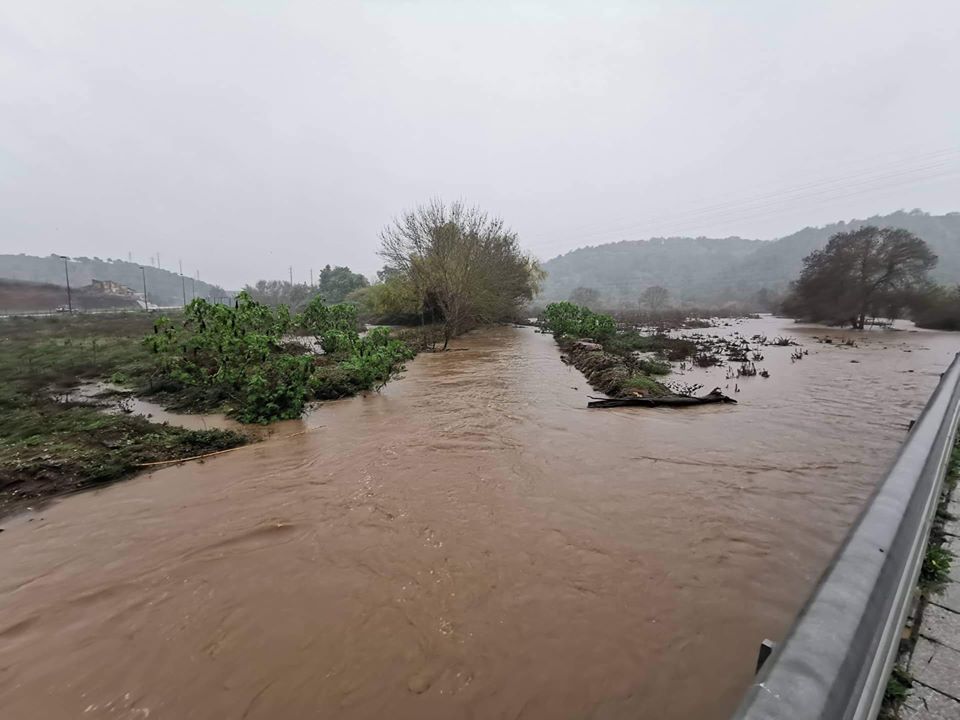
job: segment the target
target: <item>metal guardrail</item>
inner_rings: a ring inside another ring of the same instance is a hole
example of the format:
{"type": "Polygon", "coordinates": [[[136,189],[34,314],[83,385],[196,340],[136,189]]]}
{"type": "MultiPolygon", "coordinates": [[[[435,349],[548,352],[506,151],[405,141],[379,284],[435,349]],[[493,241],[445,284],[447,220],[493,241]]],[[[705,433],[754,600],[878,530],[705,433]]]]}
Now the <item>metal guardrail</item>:
{"type": "Polygon", "coordinates": [[[960,420],[960,357],[959,353],[942,378],[882,483],[878,487],[786,637],[763,666],[734,716],[736,720],[874,720],[879,710],[926,551],[927,540],[960,420]]]}

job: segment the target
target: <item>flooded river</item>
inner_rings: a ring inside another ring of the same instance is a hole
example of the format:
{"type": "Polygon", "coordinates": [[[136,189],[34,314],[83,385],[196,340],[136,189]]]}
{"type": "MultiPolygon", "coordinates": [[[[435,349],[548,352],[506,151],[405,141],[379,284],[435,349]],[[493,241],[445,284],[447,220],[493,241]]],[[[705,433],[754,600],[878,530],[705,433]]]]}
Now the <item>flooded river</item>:
{"type": "MultiPolygon", "coordinates": [[[[561,363],[554,341],[529,329],[493,328],[460,338],[453,353],[422,355],[380,395],[326,404],[301,423],[287,423],[263,443],[73,497],[0,525],[0,717],[20,720],[72,718],[230,719],[234,718],[726,718],[751,679],[760,640],[781,638],[960,343],[960,336],[927,332],[842,333],[765,318],[720,330],[796,337],[810,354],[791,364],[789,347],[763,349],[771,377],[739,380],[738,405],[685,409],[585,410],[589,389],[579,373],[561,363]],[[820,344],[812,337],[856,337],[857,347],[820,344]]],[[[723,368],[679,377],[711,387],[728,385],[723,368]]]]}

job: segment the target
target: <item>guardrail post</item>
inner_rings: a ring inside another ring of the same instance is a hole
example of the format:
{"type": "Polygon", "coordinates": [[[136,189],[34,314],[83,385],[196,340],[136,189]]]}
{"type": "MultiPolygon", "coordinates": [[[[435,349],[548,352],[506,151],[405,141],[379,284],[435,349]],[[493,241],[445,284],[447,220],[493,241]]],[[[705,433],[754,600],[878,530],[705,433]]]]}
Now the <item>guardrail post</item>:
{"type": "Polygon", "coordinates": [[[764,664],[772,653],[776,646],[775,642],[769,639],[764,639],[759,648],[758,656],[755,673],[759,673],[764,664]]]}

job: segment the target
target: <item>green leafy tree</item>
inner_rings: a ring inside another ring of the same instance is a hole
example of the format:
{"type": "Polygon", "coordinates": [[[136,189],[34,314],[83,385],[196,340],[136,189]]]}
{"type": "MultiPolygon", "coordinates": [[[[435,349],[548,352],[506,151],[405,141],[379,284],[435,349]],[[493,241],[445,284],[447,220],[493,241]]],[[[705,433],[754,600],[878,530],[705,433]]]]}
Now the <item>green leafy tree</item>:
{"type": "Polygon", "coordinates": [[[333,268],[328,264],[320,271],[316,287],[306,283],[293,283],[281,280],[259,280],[254,286],[247,286],[243,289],[250,297],[258,302],[274,307],[286,305],[296,311],[305,307],[317,295],[330,305],[342,303],[351,292],[369,286],[368,281],[362,274],[352,272],[348,267],[338,266],[333,268]]]}
{"type": "Polygon", "coordinates": [[[352,292],[368,286],[370,282],[361,274],[352,272],[348,267],[338,266],[333,268],[328,264],[320,271],[317,288],[320,295],[329,304],[343,303],[352,292]]]}

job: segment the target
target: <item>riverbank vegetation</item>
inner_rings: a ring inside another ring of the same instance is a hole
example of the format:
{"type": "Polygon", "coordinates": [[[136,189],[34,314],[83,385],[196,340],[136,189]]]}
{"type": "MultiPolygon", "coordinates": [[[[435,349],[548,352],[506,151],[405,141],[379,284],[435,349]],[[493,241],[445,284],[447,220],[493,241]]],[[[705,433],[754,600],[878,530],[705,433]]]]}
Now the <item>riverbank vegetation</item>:
{"type": "Polygon", "coordinates": [[[272,308],[257,302],[242,291],[231,307],[196,301],[187,306],[181,319],[161,318],[145,341],[155,360],[155,372],[151,379],[152,393],[164,396],[166,406],[194,411],[223,410],[245,423],[262,423],[299,417],[310,400],[332,399],[378,389],[403,369],[403,363],[415,355],[413,345],[391,337],[387,328],[377,328],[361,337],[355,307],[346,304],[327,306],[318,295],[311,300],[302,313],[293,316],[285,305],[272,308]]]}
{"type": "MultiPolygon", "coordinates": [[[[685,303],[670,304],[669,293],[663,288],[654,286],[651,293],[642,293],[640,299],[633,303],[609,304],[593,289],[585,287],[578,288],[569,298],[569,302],[575,305],[587,307],[594,311],[610,315],[620,327],[627,326],[647,329],[655,333],[662,333],[669,330],[710,328],[721,325],[732,320],[759,317],[758,311],[769,312],[778,309],[782,299],[773,298],[762,304],[755,304],[732,302],[714,305],[685,303]]],[[[543,315],[545,307],[535,303],[528,308],[527,316],[536,317],[543,315]]]]}
{"type": "Polygon", "coordinates": [[[133,313],[118,315],[90,315],[0,319],[0,516],[18,510],[44,498],[110,482],[135,474],[143,464],[198,455],[237,446],[245,441],[244,435],[224,430],[192,430],[157,424],[121,411],[109,413],[73,392],[79,383],[108,377],[147,379],[153,362],[142,340],[154,321],[148,314],[133,313]]]}

